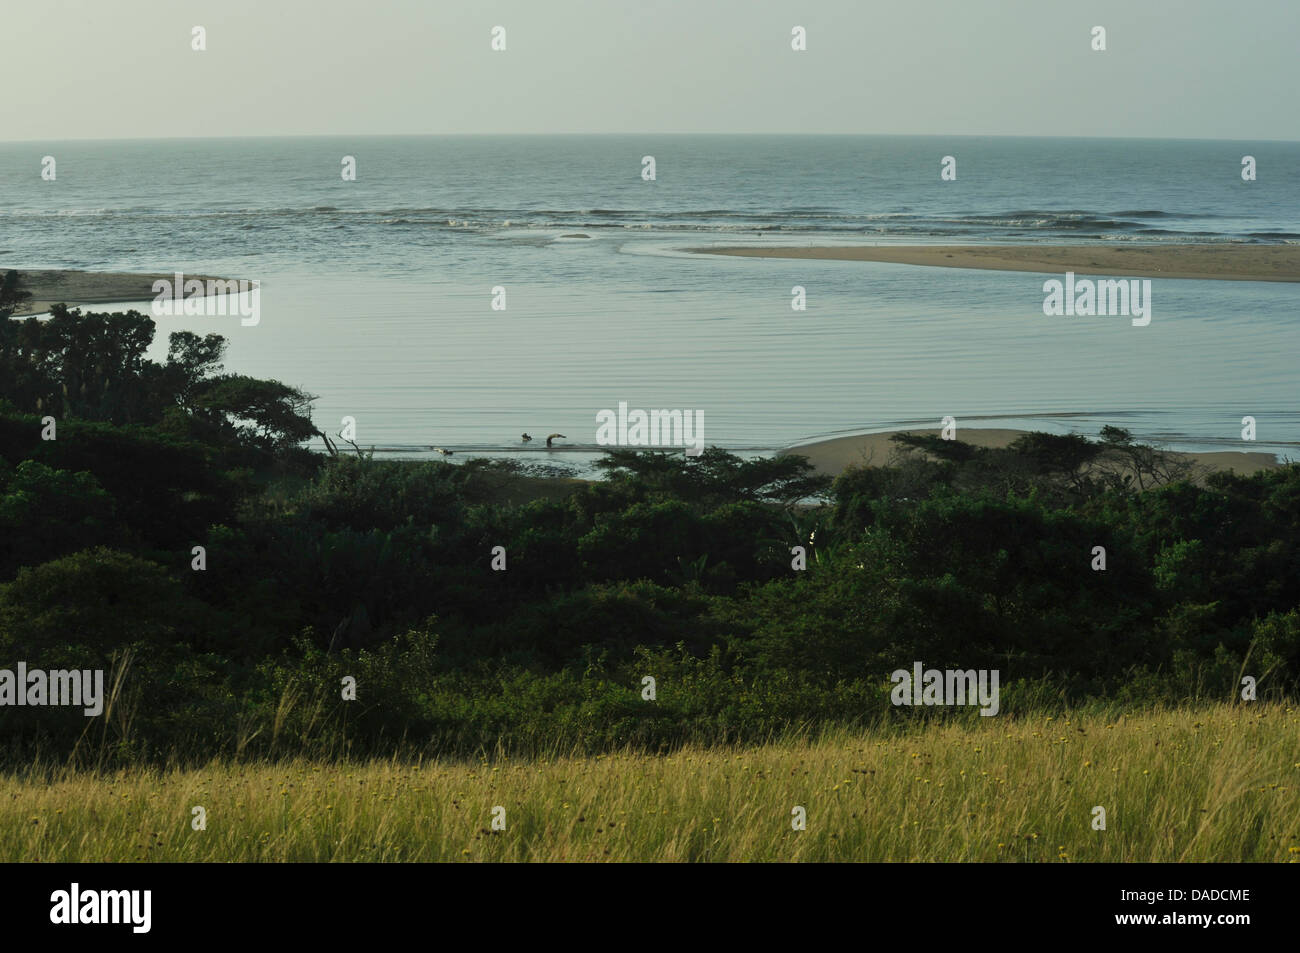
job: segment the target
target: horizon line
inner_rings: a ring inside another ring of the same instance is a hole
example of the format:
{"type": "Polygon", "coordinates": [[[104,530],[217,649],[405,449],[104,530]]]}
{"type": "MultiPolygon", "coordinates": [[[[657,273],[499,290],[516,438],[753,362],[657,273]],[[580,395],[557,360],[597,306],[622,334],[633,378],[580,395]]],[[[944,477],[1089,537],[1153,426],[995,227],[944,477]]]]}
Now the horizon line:
{"type": "Polygon", "coordinates": [[[1267,143],[1296,144],[1300,139],[1240,138],[1220,138],[1084,135],[1034,135],[999,133],[958,133],[804,132],[665,132],[599,132],[580,131],[576,132],[435,132],[298,133],[241,135],[145,136],[0,139],[0,145],[17,145],[27,143],[237,141],[285,139],[410,138],[525,138],[570,137],[599,138],[633,137],[836,138],[894,138],[1084,140],[1163,142],[1267,143]]]}

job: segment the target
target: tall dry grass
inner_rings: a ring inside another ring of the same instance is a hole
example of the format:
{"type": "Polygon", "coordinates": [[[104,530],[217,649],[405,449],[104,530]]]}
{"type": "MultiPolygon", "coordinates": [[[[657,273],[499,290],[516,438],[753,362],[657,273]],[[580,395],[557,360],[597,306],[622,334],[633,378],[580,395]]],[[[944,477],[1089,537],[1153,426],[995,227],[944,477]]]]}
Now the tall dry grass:
{"type": "Polygon", "coordinates": [[[213,763],[199,770],[159,769],[103,773],[40,766],[4,777],[0,805],[0,860],[51,861],[1140,861],[1300,861],[1300,712],[1289,706],[1259,703],[1134,714],[1111,721],[1100,715],[1013,720],[994,716],[972,725],[938,724],[905,733],[838,733],[735,750],[688,748],[664,757],[637,753],[514,760],[336,763],[213,763]],[[792,830],[792,808],[806,808],[807,830],[792,830]],[[206,809],[206,831],[191,829],[195,805],[206,809]],[[505,831],[492,831],[493,807],[505,808],[505,831]],[[1093,806],[1106,810],[1106,831],[1093,830],[1093,806]]]}

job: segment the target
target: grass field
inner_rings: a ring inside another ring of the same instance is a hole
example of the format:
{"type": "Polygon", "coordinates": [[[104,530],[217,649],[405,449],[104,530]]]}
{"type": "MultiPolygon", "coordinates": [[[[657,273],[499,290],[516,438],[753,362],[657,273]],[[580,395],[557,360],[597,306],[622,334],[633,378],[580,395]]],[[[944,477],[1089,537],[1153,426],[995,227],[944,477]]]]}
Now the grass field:
{"type": "Polygon", "coordinates": [[[1262,703],[1133,714],[1111,720],[1099,715],[1018,720],[996,717],[889,732],[836,734],[740,749],[686,749],[666,757],[623,752],[608,756],[409,763],[215,763],[197,770],[146,769],[104,775],[47,767],[4,776],[0,826],[0,861],[986,861],[1300,861],[1300,710],[1262,703]],[[1106,808],[1106,830],[1093,830],[1093,806],[1106,808]],[[792,830],[794,807],[806,809],[806,830],[792,830]],[[206,810],[206,830],[191,826],[195,805],[206,810]],[[505,830],[492,830],[492,810],[503,806],[505,830]]]}

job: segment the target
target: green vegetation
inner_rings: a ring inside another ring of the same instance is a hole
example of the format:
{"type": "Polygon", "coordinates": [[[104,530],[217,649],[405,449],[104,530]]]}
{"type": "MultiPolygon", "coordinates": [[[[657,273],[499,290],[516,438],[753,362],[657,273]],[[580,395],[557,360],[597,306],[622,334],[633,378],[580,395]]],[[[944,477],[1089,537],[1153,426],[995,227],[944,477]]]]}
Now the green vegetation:
{"type": "Polygon", "coordinates": [[[662,453],[610,452],[601,482],[535,477],[476,460],[460,465],[374,461],[367,453],[309,453],[311,396],[280,383],[221,373],[222,338],[173,333],[165,363],[145,359],[155,325],[143,314],[98,315],[56,308],[49,320],[0,320],[0,667],[105,668],[112,697],[101,719],[67,708],[0,708],[3,759],[22,765],[34,757],[99,765],[378,754],[643,750],[766,740],[813,727],[850,730],[979,715],[890,706],[888,674],[919,659],[928,667],[1000,670],[1003,718],[1067,708],[1233,700],[1243,673],[1258,678],[1260,699],[1293,697],[1300,682],[1300,466],[1190,483],[1172,459],[1108,427],[1100,443],[1036,433],[1001,451],[909,436],[887,466],[852,469],[830,484],[798,457],[746,461],[712,448],[696,460],[662,453]],[[807,570],[792,571],[792,546],[806,548],[807,570]],[[642,677],[656,678],[657,699],[642,700],[642,677]],[[342,700],[344,677],[355,677],[357,701],[342,700]],[[1092,571],[1095,546],[1106,548],[1106,571],[1092,571]],[[206,570],[192,570],[193,547],[204,546],[206,570]],[[491,568],[496,546],[506,550],[507,571],[491,568]],[[57,439],[42,439],[44,417],[56,419],[57,439]]]}
{"type": "Polygon", "coordinates": [[[351,762],[218,760],[195,768],[144,766],[108,773],[47,766],[4,777],[6,795],[0,813],[0,860],[55,862],[709,861],[1082,862],[1300,862],[1300,767],[1295,746],[1300,714],[1277,704],[1219,704],[1184,710],[980,720],[968,725],[932,723],[909,731],[838,729],[746,747],[685,747],[663,757],[629,749],[593,756],[554,754],[523,760],[499,756],[407,762],[379,759],[351,762]],[[792,829],[794,807],[806,809],[807,830],[792,829]],[[1105,832],[1094,829],[1097,805],[1105,807],[1105,832]],[[194,807],[204,808],[206,828],[196,832],[194,807]]]}

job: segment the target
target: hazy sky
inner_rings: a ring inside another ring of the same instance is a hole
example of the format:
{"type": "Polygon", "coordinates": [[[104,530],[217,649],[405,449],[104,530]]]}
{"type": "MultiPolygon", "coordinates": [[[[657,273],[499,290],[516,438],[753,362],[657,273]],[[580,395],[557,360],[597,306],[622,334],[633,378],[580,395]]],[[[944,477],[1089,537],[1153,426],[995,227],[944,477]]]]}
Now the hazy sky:
{"type": "Polygon", "coordinates": [[[7,3],[1,19],[0,140],[320,134],[706,132],[1066,135],[1299,140],[1300,0],[520,0],[43,0],[7,3]],[[791,27],[807,28],[807,51],[791,50],[791,27]],[[1106,27],[1108,50],[1091,50],[1091,29],[1106,27]],[[206,27],[207,51],[191,50],[191,29],[206,27]],[[491,51],[491,29],[505,26],[507,50],[491,51]]]}

